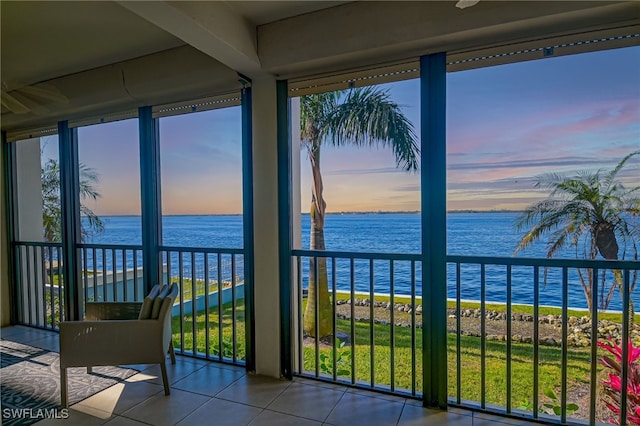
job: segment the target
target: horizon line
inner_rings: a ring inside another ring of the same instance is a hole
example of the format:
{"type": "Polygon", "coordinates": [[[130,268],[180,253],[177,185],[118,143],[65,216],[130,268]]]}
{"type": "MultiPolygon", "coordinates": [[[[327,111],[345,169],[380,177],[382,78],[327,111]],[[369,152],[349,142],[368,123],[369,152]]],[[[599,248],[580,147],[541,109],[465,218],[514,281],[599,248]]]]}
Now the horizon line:
{"type": "MultiPolygon", "coordinates": [[[[400,210],[396,211],[392,210],[381,210],[377,211],[344,211],[326,212],[327,215],[364,214],[419,214],[421,210],[400,210]]],[[[466,209],[456,209],[452,210],[447,210],[447,213],[519,213],[525,210],[511,209],[496,209],[488,210],[466,209]]],[[[161,215],[164,217],[204,216],[243,216],[243,213],[185,213],[183,214],[171,214],[161,215]]],[[[97,217],[141,217],[141,214],[101,214],[97,217]]],[[[302,215],[309,215],[309,212],[301,212],[302,215]]]]}

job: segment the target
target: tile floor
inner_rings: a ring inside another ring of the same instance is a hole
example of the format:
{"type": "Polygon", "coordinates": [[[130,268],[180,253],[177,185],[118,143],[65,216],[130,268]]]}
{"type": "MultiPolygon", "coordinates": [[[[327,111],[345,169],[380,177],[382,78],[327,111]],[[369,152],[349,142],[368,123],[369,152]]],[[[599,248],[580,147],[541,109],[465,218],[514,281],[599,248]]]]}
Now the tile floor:
{"type": "MultiPolygon", "coordinates": [[[[448,412],[424,409],[418,401],[396,397],[300,378],[290,381],[250,374],[242,368],[178,356],[176,365],[168,364],[168,375],[171,385],[171,396],[164,395],[158,366],[137,365],[139,373],[70,407],[69,419],[39,421],[37,425],[61,424],[67,426],[75,425],[90,426],[94,425],[125,426],[145,425],[216,426],[249,425],[253,426],[284,425],[300,426],[313,425],[358,426],[394,425],[405,426],[418,425],[469,426],[532,425],[536,423],[451,408],[448,412]]],[[[0,333],[1,338],[55,351],[59,351],[57,333],[20,326],[1,328],[0,333]]]]}

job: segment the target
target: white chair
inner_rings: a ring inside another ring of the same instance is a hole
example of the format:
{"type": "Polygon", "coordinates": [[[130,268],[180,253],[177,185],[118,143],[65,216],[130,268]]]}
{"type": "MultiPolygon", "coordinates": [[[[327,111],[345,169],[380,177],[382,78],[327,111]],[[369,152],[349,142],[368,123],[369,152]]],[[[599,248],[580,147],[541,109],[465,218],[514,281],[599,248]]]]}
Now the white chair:
{"type": "Polygon", "coordinates": [[[165,362],[167,352],[170,353],[172,365],[176,363],[172,340],[171,313],[174,302],[178,294],[178,286],[174,283],[170,286],[155,286],[142,304],[113,302],[101,303],[86,303],[86,321],[70,321],[60,323],[60,356],[61,404],[63,408],[67,408],[67,367],[86,367],[89,374],[92,366],[109,366],[133,364],[160,364],[165,395],[170,394],[165,362]]]}

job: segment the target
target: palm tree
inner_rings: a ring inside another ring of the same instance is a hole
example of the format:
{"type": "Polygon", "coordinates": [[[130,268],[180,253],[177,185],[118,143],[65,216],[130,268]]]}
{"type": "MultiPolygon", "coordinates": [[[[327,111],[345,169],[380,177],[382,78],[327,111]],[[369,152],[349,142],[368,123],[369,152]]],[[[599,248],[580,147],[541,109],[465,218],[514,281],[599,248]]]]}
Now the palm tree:
{"type": "MultiPolygon", "coordinates": [[[[640,226],[631,220],[640,216],[640,186],[626,188],[617,178],[619,173],[631,157],[640,155],[640,151],[635,151],[623,158],[611,171],[579,172],[576,177],[570,178],[554,173],[538,176],[534,187],[550,190],[549,197],[527,208],[517,220],[516,227],[520,230],[530,227],[517,246],[515,252],[525,248],[545,235],[550,233],[546,256],[551,259],[562,247],[568,246],[576,248],[576,254],[588,259],[596,259],[599,253],[606,260],[615,260],[629,258],[638,260],[638,241],[640,237],[640,226]]],[[[586,276],[579,270],[581,284],[587,300],[587,305],[591,308],[592,283],[599,277],[593,277],[590,269],[586,276]]],[[[607,290],[605,284],[605,271],[603,271],[599,306],[605,310],[615,290],[612,283],[607,290]]],[[[615,283],[622,295],[622,275],[620,271],[614,271],[615,283]]],[[[630,291],[632,292],[636,281],[635,276],[630,291]]],[[[633,315],[633,303],[630,308],[633,315]]]]}
{"type": "MultiPolygon", "coordinates": [[[[409,171],[417,171],[419,167],[419,148],[412,125],[403,114],[399,105],[393,102],[387,91],[371,88],[360,88],[342,92],[334,92],[301,96],[301,144],[306,148],[312,171],[312,191],[310,211],[311,225],[310,246],[311,250],[325,250],[324,230],[326,203],[323,197],[323,185],[320,164],[321,145],[328,142],[334,146],[352,145],[357,146],[390,146],[393,151],[397,166],[409,171]]],[[[317,337],[324,337],[331,334],[331,325],[332,311],[329,297],[326,262],[326,258],[317,258],[317,262],[312,258],[310,262],[310,272],[308,298],[304,316],[304,331],[311,336],[316,336],[316,315],[319,319],[317,326],[317,337]]]]}
{"type": "MultiPolygon", "coordinates": [[[[61,223],[60,175],[59,163],[55,160],[49,159],[45,164],[41,170],[43,205],[43,228],[45,241],[52,242],[58,242],[62,240],[61,223]]],[[[80,200],[89,199],[95,200],[101,196],[94,186],[99,182],[99,178],[96,172],[82,163],[80,166],[80,200]]],[[[104,224],[98,216],[81,201],[80,209],[82,216],[86,218],[87,224],[81,224],[81,236],[82,240],[91,235],[95,235],[101,233],[104,229],[104,224]]]]}

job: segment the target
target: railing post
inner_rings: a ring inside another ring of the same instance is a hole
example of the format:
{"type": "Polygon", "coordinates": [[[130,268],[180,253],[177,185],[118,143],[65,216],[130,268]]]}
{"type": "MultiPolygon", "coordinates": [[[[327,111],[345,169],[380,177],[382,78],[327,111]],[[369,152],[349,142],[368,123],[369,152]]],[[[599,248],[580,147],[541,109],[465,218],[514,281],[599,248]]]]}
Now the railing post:
{"type": "Polygon", "coordinates": [[[67,121],[58,122],[58,129],[60,156],[61,225],[62,235],[63,256],[62,269],[64,277],[65,320],[70,321],[82,319],[82,314],[80,285],[81,267],[77,257],[77,246],[81,238],[81,228],[79,184],[79,166],[77,129],[70,128],[67,121]]]}
{"type": "Polygon", "coordinates": [[[423,264],[422,268],[423,340],[423,406],[447,408],[447,323],[446,313],[447,293],[446,270],[446,135],[445,131],[446,119],[446,53],[439,53],[420,57],[421,105],[421,174],[422,254],[423,264]]]}
{"type": "Polygon", "coordinates": [[[288,81],[279,79],[276,83],[277,98],[278,178],[278,220],[280,291],[281,333],[281,372],[284,377],[291,379],[293,366],[292,347],[292,291],[292,263],[291,208],[292,204],[291,177],[291,140],[289,120],[290,114],[290,106],[288,96],[288,81]]]}
{"type": "Polygon", "coordinates": [[[148,293],[153,286],[161,282],[161,267],[159,247],[162,239],[161,212],[159,137],[159,125],[158,120],[153,118],[151,106],[139,108],[140,167],[141,195],[143,262],[143,272],[144,294],[148,293]]]}
{"type": "Polygon", "coordinates": [[[244,87],[241,92],[242,124],[242,161],[243,169],[242,176],[243,222],[244,275],[245,279],[244,289],[245,313],[246,367],[248,371],[255,371],[255,337],[254,282],[253,278],[254,270],[254,231],[253,208],[253,155],[252,142],[253,138],[252,131],[252,94],[251,87],[244,87]]]}

